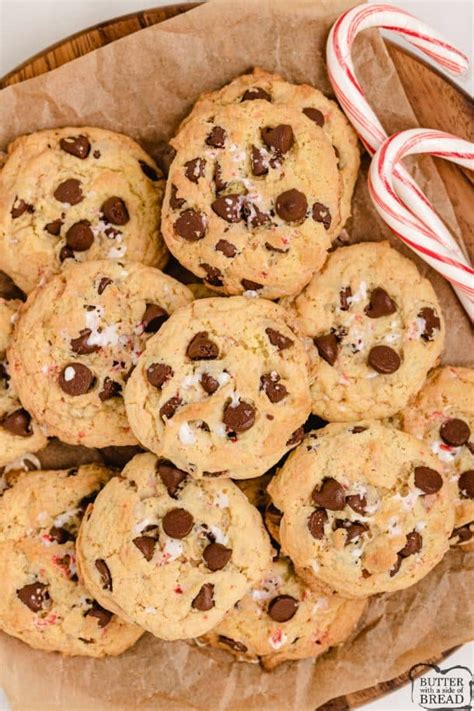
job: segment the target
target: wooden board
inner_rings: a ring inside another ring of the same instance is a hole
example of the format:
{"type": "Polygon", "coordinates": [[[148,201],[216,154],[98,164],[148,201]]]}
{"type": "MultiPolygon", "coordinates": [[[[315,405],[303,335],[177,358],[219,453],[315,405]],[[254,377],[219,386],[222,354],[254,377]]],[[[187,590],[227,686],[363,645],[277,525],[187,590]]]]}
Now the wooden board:
{"type": "MultiPolygon", "coordinates": [[[[390,55],[398,71],[408,98],[422,126],[445,130],[470,140],[474,138],[474,105],[468,96],[422,61],[395,45],[387,43],[390,55]]],[[[0,79],[0,89],[47,72],[89,52],[141,29],[158,23],[190,9],[200,3],[171,5],[132,14],[104,22],[69,37],[34,56],[0,79]]],[[[472,197],[472,175],[445,161],[439,160],[437,166],[452,202],[466,244],[473,244],[474,204],[472,197]]],[[[405,673],[398,677],[370,688],[336,698],[315,711],[346,711],[379,698],[409,682],[409,675],[405,673]]],[[[448,656],[455,650],[449,650],[441,658],[424,661],[435,663],[448,656]]]]}

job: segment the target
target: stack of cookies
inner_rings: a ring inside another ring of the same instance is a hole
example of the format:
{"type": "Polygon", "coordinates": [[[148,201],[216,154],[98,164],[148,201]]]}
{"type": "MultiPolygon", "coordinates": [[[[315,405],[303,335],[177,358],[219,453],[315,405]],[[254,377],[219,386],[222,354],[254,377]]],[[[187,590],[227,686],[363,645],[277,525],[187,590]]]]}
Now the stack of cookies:
{"type": "Polygon", "coordinates": [[[272,668],[284,661],[318,656],[354,635],[371,595],[400,590],[420,581],[453,545],[472,546],[474,510],[474,371],[438,365],[446,331],[436,292],[413,264],[386,243],[370,242],[341,247],[360,161],[357,139],[338,106],[312,87],[295,85],[257,69],[200,98],[157,163],[129,138],[93,127],[46,130],[15,140],[0,175],[0,267],[26,297],[0,301],[0,628],[36,648],[96,657],[123,653],[146,631],[164,640],[188,639],[272,668]],[[40,464],[49,439],[94,450],[95,463],[45,471],[40,464]],[[163,273],[169,251],[175,259],[163,273]]]}

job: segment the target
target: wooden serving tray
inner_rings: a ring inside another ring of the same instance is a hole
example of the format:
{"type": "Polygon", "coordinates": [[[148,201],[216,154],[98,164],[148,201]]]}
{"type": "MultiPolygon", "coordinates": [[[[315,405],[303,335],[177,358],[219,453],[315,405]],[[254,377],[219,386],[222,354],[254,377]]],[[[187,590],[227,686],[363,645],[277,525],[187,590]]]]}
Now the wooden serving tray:
{"type": "MultiPolygon", "coordinates": [[[[406,93],[421,126],[444,130],[472,141],[474,137],[474,105],[469,96],[422,61],[396,45],[386,42],[389,53],[398,71],[406,93]]],[[[201,3],[181,3],[135,13],[106,21],[68,37],[32,57],[0,79],[0,89],[43,74],[118,39],[187,11],[201,3]]],[[[437,160],[437,167],[453,205],[466,245],[473,245],[474,205],[472,198],[472,175],[443,160],[437,160]]],[[[314,711],[346,711],[360,706],[383,696],[409,682],[409,674],[406,673],[394,679],[348,695],[335,698],[314,711]]],[[[424,661],[436,663],[449,656],[454,650],[448,650],[439,658],[424,661]]]]}

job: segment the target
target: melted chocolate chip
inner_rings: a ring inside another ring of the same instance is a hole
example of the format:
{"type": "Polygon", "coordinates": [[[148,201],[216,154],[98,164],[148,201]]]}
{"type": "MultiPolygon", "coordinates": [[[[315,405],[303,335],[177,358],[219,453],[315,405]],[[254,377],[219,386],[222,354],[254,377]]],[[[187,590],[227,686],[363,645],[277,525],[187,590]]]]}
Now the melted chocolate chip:
{"type": "Polygon", "coordinates": [[[236,652],[243,653],[247,652],[248,648],[242,643],[232,639],[223,635],[218,635],[219,642],[227,646],[236,652]]]}
{"type": "Polygon", "coordinates": [[[294,341],[290,338],[284,335],[272,328],[266,328],[265,331],[268,337],[271,344],[277,347],[278,351],[284,350],[290,347],[294,344],[294,341]]]}
{"type": "Polygon", "coordinates": [[[17,596],[23,604],[27,606],[32,612],[37,612],[41,611],[50,598],[47,585],[40,582],[36,582],[24,586],[16,591],[17,596]]]}
{"type": "Polygon", "coordinates": [[[314,338],[314,342],[319,354],[329,365],[333,366],[337,360],[338,350],[338,343],[336,335],[331,333],[314,338]]]}
{"type": "Polygon", "coordinates": [[[292,148],[294,141],[294,136],[292,128],[290,125],[281,124],[273,128],[267,127],[261,129],[261,133],[262,139],[267,146],[281,155],[285,154],[292,148]]]}
{"type": "Polygon", "coordinates": [[[408,557],[419,552],[422,548],[422,535],[415,530],[407,534],[407,541],[405,545],[397,554],[403,558],[408,557]]]}
{"type": "Polygon", "coordinates": [[[161,389],[165,383],[173,377],[174,373],[172,367],[166,364],[158,363],[153,363],[147,368],[146,373],[148,382],[154,387],[158,389],[161,389]]]}
{"type": "Polygon", "coordinates": [[[286,222],[299,222],[305,219],[308,206],[306,196],[301,192],[295,189],[291,189],[279,195],[276,200],[275,209],[280,218],[286,222]]]}
{"type": "Polygon", "coordinates": [[[193,516],[187,511],[181,508],[175,508],[166,513],[162,520],[163,529],[168,536],[175,539],[182,539],[190,533],[194,524],[193,516]]]}
{"type": "Polygon", "coordinates": [[[59,385],[64,392],[71,396],[77,396],[85,394],[91,390],[95,382],[95,378],[92,372],[84,365],[80,363],[68,363],[63,369],[60,374],[58,381],[59,385]]]}
{"type": "Polygon", "coordinates": [[[136,547],[142,554],[147,561],[149,561],[153,558],[155,547],[157,543],[157,539],[153,537],[145,535],[140,535],[142,536],[137,537],[132,540],[133,543],[136,547]]]}
{"type": "Polygon", "coordinates": [[[160,409],[160,415],[162,419],[171,419],[175,414],[179,407],[181,406],[182,402],[181,398],[175,396],[170,399],[166,402],[164,404],[160,409]]]}
{"type": "Polygon", "coordinates": [[[105,220],[109,223],[120,226],[125,225],[129,220],[129,214],[125,202],[120,197],[112,196],[103,203],[101,207],[101,212],[105,220]]]}
{"type": "Polygon", "coordinates": [[[206,144],[213,147],[218,148],[223,148],[225,144],[226,137],[226,133],[223,127],[218,126],[214,126],[209,134],[206,139],[206,144]]]}
{"type": "Polygon", "coordinates": [[[334,523],[335,529],[343,528],[346,532],[346,538],[345,545],[347,545],[356,539],[360,537],[363,533],[368,531],[369,527],[365,524],[357,521],[353,522],[349,520],[336,519],[334,523]]]}
{"type": "Polygon", "coordinates": [[[378,318],[392,314],[396,312],[397,308],[395,303],[384,289],[379,286],[371,291],[369,306],[368,304],[364,311],[369,318],[378,318]]]}
{"type": "Polygon", "coordinates": [[[268,165],[268,159],[265,153],[254,145],[252,145],[251,148],[250,159],[252,175],[257,176],[262,176],[267,174],[269,169],[268,165]]]}
{"type": "Polygon", "coordinates": [[[112,591],[113,589],[112,577],[108,566],[104,559],[96,559],[95,562],[95,566],[100,575],[101,579],[102,589],[112,591]]]}
{"type": "Polygon", "coordinates": [[[305,434],[303,425],[301,426],[295,430],[292,434],[288,441],[286,443],[286,447],[295,446],[301,443],[304,438],[304,434],[305,434]]]}
{"type": "Polygon", "coordinates": [[[203,552],[203,557],[208,569],[214,572],[223,569],[227,564],[231,558],[232,554],[232,550],[221,544],[213,542],[206,547],[203,552]]]}
{"type": "Polygon", "coordinates": [[[244,401],[240,401],[238,404],[234,405],[230,403],[224,408],[223,421],[229,431],[236,433],[242,433],[252,428],[255,423],[255,417],[256,411],[254,406],[244,401]]]}
{"type": "Polygon", "coordinates": [[[61,183],[54,192],[54,196],[57,201],[71,205],[75,205],[81,202],[84,198],[81,187],[80,180],[71,178],[61,183]]]}
{"type": "Polygon", "coordinates": [[[294,617],[298,608],[298,601],[290,595],[279,595],[271,600],[268,607],[268,615],[274,620],[281,623],[289,620],[294,617]]]}
{"type": "Polygon", "coordinates": [[[450,539],[458,538],[458,543],[461,544],[466,542],[472,539],[473,535],[471,528],[472,522],[464,525],[460,527],[453,529],[450,539]]]}
{"type": "Polygon", "coordinates": [[[278,374],[273,371],[260,376],[260,388],[264,391],[271,403],[277,403],[284,399],[289,394],[285,386],[279,382],[281,378],[278,374]]]}
{"type": "Polygon", "coordinates": [[[186,354],[191,360],[213,360],[218,358],[219,354],[218,346],[210,339],[207,331],[203,331],[197,333],[192,339],[187,347],[186,354]]]}
{"type": "Polygon", "coordinates": [[[260,87],[251,87],[245,91],[241,98],[241,102],[252,100],[264,100],[270,102],[272,101],[272,97],[267,91],[260,87]]]}
{"type": "Polygon", "coordinates": [[[178,494],[181,489],[183,484],[187,477],[187,473],[184,471],[177,468],[170,462],[166,460],[162,460],[156,463],[156,470],[159,475],[161,480],[166,488],[170,497],[176,499],[178,494]]]}
{"type": "Polygon", "coordinates": [[[204,173],[206,164],[206,160],[200,157],[198,157],[189,161],[184,165],[186,178],[190,181],[197,184],[200,178],[204,176],[204,173]]]}
{"type": "Polygon", "coordinates": [[[181,209],[185,205],[186,201],[184,198],[179,198],[177,194],[177,189],[176,185],[172,184],[171,186],[170,201],[170,207],[175,210],[181,209]]]}
{"type": "Polygon", "coordinates": [[[323,204],[318,202],[315,202],[312,209],[312,217],[315,222],[322,223],[325,229],[327,230],[330,228],[332,220],[331,214],[329,208],[323,204]]]}
{"type": "Polygon", "coordinates": [[[12,219],[16,219],[26,212],[33,213],[34,209],[32,205],[27,204],[23,199],[19,199],[16,197],[14,201],[10,212],[12,219]]]}
{"type": "Polygon", "coordinates": [[[350,495],[346,497],[346,504],[356,512],[363,515],[366,511],[367,503],[366,497],[362,495],[350,495]]]}
{"type": "Polygon", "coordinates": [[[324,126],[325,120],[324,114],[320,110],[311,107],[303,108],[303,113],[311,120],[319,126],[322,127],[324,126]]]}
{"type": "Polygon", "coordinates": [[[22,437],[28,437],[32,435],[33,431],[31,425],[31,417],[25,409],[20,408],[9,414],[4,417],[1,423],[2,427],[9,432],[14,435],[22,437]]]}
{"type": "Polygon", "coordinates": [[[205,263],[200,263],[200,267],[206,272],[206,276],[203,278],[206,283],[220,288],[223,284],[222,276],[223,277],[221,270],[209,264],[205,263]]]}
{"type": "Polygon", "coordinates": [[[289,247],[281,248],[275,246],[268,242],[265,242],[265,248],[268,250],[273,252],[285,254],[289,251],[289,247]]]}
{"type": "Polygon", "coordinates": [[[461,494],[463,498],[474,499],[474,470],[465,470],[460,476],[458,482],[458,487],[461,494]]]}
{"type": "Polygon", "coordinates": [[[157,304],[147,303],[145,311],[142,320],[143,327],[145,333],[154,333],[158,332],[162,325],[170,317],[167,311],[157,304]]]}
{"type": "Polygon", "coordinates": [[[214,585],[210,583],[205,583],[201,588],[197,596],[193,599],[192,603],[192,607],[197,610],[204,612],[209,610],[213,608],[215,604],[213,599],[214,589],[214,585]]]}
{"type": "Polygon", "coordinates": [[[96,601],[93,601],[92,606],[84,615],[96,618],[100,628],[104,628],[109,624],[114,614],[100,606],[96,601]]]}
{"type": "Polygon", "coordinates": [[[219,382],[208,373],[203,373],[200,382],[203,389],[207,394],[212,394],[218,390],[219,386],[219,382]]]}
{"type": "Polygon", "coordinates": [[[102,389],[99,393],[99,399],[103,402],[116,397],[120,396],[122,392],[122,385],[108,377],[104,378],[102,389]]]}
{"type": "Polygon", "coordinates": [[[400,357],[395,350],[387,346],[379,345],[371,348],[368,358],[368,364],[377,372],[381,374],[392,374],[399,369],[401,362],[400,357]]]}
{"type": "Polygon", "coordinates": [[[349,310],[350,306],[349,299],[352,298],[352,290],[350,286],[341,289],[339,295],[340,293],[340,307],[341,311],[345,311],[349,310]]]}
{"type": "Polygon", "coordinates": [[[417,466],[414,471],[414,480],[415,486],[426,494],[430,495],[435,493],[441,489],[443,485],[443,480],[441,476],[437,471],[425,466],[417,466]]]}
{"type": "Polygon", "coordinates": [[[82,329],[79,336],[71,340],[70,345],[73,352],[79,355],[90,354],[95,352],[99,350],[99,346],[95,344],[89,344],[88,340],[92,333],[91,329],[82,329]]]}
{"type": "Polygon", "coordinates": [[[101,295],[105,290],[112,282],[111,278],[104,277],[100,280],[99,285],[97,291],[98,289],[98,294],[101,295]]]}
{"type": "Polygon", "coordinates": [[[81,134],[77,136],[70,136],[66,138],[61,138],[59,144],[61,149],[67,153],[82,160],[86,159],[90,153],[91,145],[89,140],[85,135],[81,134]]]}
{"type": "Polygon", "coordinates": [[[242,279],[241,284],[246,291],[257,291],[263,288],[263,285],[254,281],[246,279],[242,279]]]}
{"type": "Polygon", "coordinates": [[[215,246],[215,250],[223,253],[225,257],[231,258],[235,257],[237,253],[237,248],[231,243],[224,239],[220,239],[215,246]]]}
{"type": "Polygon", "coordinates": [[[313,538],[320,540],[324,538],[324,525],[328,520],[328,516],[325,508],[316,508],[311,514],[308,520],[308,528],[313,538]]]}
{"type": "Polygon", "coordinates": [[[61,263],[70,258],[74,259],[74,254],[73,250],[69,247],[65,245],[60,251],[59,256],[61,263]]]}
{"type": "Polygon", "coordinates": [[[444,422],[441,426],[439,431],[442,439],[445,443],[451,446],[462,446],[468,442],[471,433],[468,424],[462,420],[455,417],[444,422]]]}
{"type": "Polygon", "coordinates": [[[94,235],[90,227],[90,222],[87,220],[82,220],[73,224],[68,230],[66,234],[66,244],[74,251],[80,252],[87,251],[92,245],[94,241],[94,235]]]}
{"type": "Polygon", "coordinates": [[[222,219],[229,223],[237,223],[242,220],[241,207],[241,194],[230,194],[217,198],[211,205],[212,210],[222,219]]]}
{"type": "Polygon", "coordinates": [[[53,236],[59,236],[61,231],[61,228],[63,224],[62,220],[58,218],[58,219],[46,224],[44,228],[47,232],[53,236]]]}
{"type": "Polygon", "coordinates": [[[197,241],[204,238],[206,231],[206,222],[205,217],[203,214],[192,209],[187,209],[181,213],[181,214],[174,224],[174,229],[179,236],[188,241],[197,241]]]}
{"type": "Polygon", "coordinates": [[[335,511],[343,510],[346,502],[344,488],[333,478],[325,478],[319,490],[316,486],[312,493],[312,498],[315,504],[323,508],[335,511]]]}
{"type": "Polygon", "coordinates": [[[435,330],[440,330],[441,326],[441,322],[440,319],[433,308],[425,307],[418,312],[418,317],[425,321],[425,325],[423,333],[421,334],[421,338],[426,341],[432,341],[434,337],[435,330]]]}

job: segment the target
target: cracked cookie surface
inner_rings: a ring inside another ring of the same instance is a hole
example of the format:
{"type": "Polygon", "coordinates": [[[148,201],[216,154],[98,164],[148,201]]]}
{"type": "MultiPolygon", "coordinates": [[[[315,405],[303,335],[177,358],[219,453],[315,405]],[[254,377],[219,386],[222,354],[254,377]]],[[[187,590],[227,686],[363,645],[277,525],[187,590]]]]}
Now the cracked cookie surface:
{"type": "Polygon", "coordinates": [[[125,259],[162,267],[166,263],[167,253],[159,228],[164,186],[164,177],[151,158],[132,140],[126,136],[97,128],[77,127],[41,131],[16,139],[9,147],[7,160],[0,174],[0,268],[8,274],[22,290],[28,293],[43,279],[58,271],[64,262],[72,260],[81,261],[107,258],[113,260],[125,259]]]}

